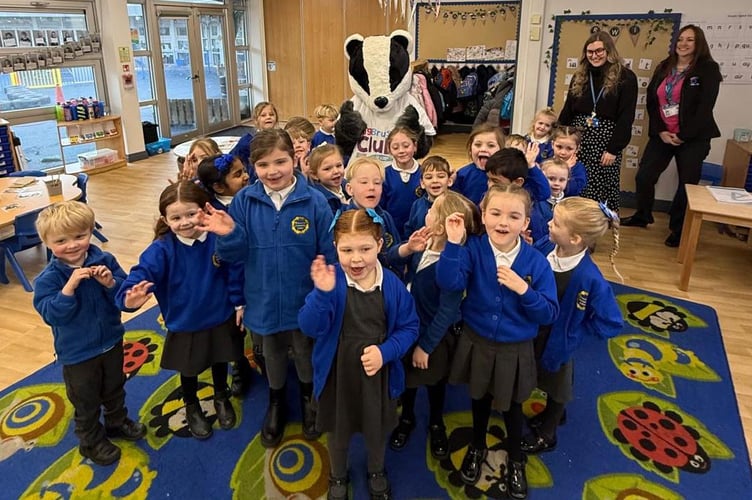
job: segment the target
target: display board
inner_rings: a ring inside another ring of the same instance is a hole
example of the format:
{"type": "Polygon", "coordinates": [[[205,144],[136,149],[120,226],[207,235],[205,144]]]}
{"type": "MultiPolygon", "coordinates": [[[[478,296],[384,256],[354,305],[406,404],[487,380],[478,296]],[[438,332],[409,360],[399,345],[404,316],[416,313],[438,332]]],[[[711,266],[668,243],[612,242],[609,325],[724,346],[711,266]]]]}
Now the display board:
{"type": "Polygon", "coordinates": [[[488,2],[456,3],[449,2],[417,4],[415,16],[416,35],[415,54],[416,59],[440,62],[511,62],[516,60],[519,25],[520,1],[508,1],[506,2],[488,2]]]}
{"type": "Polygon", "coordinates": [[[551,73],[548,102],[558,115],[563,106],[571,79],[580,62],[584,42],[595,30],[606,30],[614,38],[617,49],[628,67],[634,71],[638,80],[638,97],[634,123],[632,129],[632,140],[623,152],[621,175],[621,191],[635,192],[634,181],[636,170],[648,139],[648,118],[646,108],[646,90],[657,64],[667,57],[680,27],[681,13],[669,14],[634,14],[581,16],[556,16],[551,63],[551,73]]]}
{"type": "Polygon", "coordinates": [[[685,20],[683,24],[694,24],[703,29],[713,58],[718,62],[723,78],[723,85],[752,85],[752,13],[732,13],[704,18],[685,20]]]}

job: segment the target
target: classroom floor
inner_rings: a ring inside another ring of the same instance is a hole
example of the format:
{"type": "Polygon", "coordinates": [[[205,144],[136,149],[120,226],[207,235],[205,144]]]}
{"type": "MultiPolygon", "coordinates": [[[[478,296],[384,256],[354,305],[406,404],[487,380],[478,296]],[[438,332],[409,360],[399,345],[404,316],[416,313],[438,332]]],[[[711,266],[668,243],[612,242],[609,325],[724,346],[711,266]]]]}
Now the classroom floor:
{"type": "MultiPolygon", "coordinates": [[[[665,214],[656,214],[656,222],[647,229],[626,227],[620,234],[620,251],[616,258],[617,266],[627,285],[709,305],[718,313],[748,446],[752,443],[752,349],[747,331],[752,322],[752,284],[748,278],[752,251],[745,243],[719,232],[715,224],[706,223],[703,228],[689,291],[683,293],[677,289],[680,266],[676,261],[677,250],[663,245],[667,232],[667,218],[665,214]]],[[[90,178],[88,189],[89,202],[110,241],[100,246],[116,255],[123,268],[127,270],[137,262],[139,255],[152,239],[152,230],[157,217],[158,196],[170,178],[175,179],[176,166],[174,154],[168,152],[90,178]]],[[[32,294],[25,292],[7,265],[11,283],[0,287],[0,390],[53,361],[54,355],[49,327],[42,322],[32,306],[32,294]]],[[[445,156],[455,168],[467,163],[464,134],[439,135],[431,153],[445,156]]],[[[29,278],[35,276],[45,265],[44,249],[36,248],[17,254],[29,278]]],[[[607,261],[612,242],[605,236],[599,243],[594,258],[608,280],[619,281],[607,261]]]]}

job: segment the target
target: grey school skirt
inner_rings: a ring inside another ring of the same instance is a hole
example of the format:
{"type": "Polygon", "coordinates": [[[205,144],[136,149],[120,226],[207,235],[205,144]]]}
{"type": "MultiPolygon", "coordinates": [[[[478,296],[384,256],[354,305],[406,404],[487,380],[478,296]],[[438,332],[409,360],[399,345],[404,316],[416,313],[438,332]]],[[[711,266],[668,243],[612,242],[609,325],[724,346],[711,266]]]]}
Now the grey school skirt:
{"type": "Polygon", "coordinates": [[[557,403],[565,404],[573,400],[573,359],[565,364],[556,372],[548,372],[541,369],[538,370],[538,387],[557,403]]]}
{"type": "Polygon", "coordinates": [[[468,384],[471,398],[480,399],[489,393],[494,399],[494,408],[500,411],[506,411],[510,408],[511,402],[522,403],[528,398],[536,386],[537,375],[532,339],[513,343],[502,343],[480,336],[465,323],[462,335],[460,336],[450,371],[449,380],[450,384],[468,384]]]}

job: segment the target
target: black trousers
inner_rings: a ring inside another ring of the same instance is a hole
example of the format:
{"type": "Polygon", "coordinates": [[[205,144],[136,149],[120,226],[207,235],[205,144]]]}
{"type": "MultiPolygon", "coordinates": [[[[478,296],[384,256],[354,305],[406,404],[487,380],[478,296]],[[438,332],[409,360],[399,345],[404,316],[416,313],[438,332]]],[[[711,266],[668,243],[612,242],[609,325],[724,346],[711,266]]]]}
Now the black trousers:
{"type": "Polygon", "coordinates": [[[104,406],[104,420],[106,428],[116,428],[123,424],[127,415],[124,386],[125,378],[123,371],[123,345],[119,341],[114,347],[102,354],[86,361],[76,364],[63,366],[63,377],[68,398],[74,407],[75,432],[82,446],[90,447],[105,438],[105,429],[100,421],[100,409],[104,406]]]}
{"type": "Polygon", "coordinates": [[[650,220],[655,199],[655,186],[660,176],[667,168],[672,158],[676,159],[679,183],[669,213],[670,217],[669,228],[672,232],[681,233],[687,204],[685,184],[698,184],[701,177],[702,164],[710,150],[710,139],[685,142],[678,146],[666,144],[658,137],[650,137],[640,162],[636,178],[637,211],[635,215],[645,220],[650,220]]]}

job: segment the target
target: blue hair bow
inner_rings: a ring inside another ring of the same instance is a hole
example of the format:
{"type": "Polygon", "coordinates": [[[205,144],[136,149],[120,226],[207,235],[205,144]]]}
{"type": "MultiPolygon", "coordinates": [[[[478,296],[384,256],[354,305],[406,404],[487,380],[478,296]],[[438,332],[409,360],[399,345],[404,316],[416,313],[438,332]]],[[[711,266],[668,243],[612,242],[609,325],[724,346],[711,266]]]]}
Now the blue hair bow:
{"type": "Polygon", "coordinates": [[[328,231],[330,234],[333,230],[338,220],[342,214],[342,209],[338,209],[334,215],[333,219],[329,227],[328,231]]]}
{"type": "Polygon", "coordinates": [[[224,173],[229,170],[232,165],[234,161],[235,156],[228,154],[223,154],[214,159],[214,164],[215,168],[221,173],[225,174],[224,173]]]}
{"type": "Polygon", "coordinates": [[[603,213],[609,221],[609,226],[612,226],[615,222],[619,221],[619,217],[617,213],[610,209],[605,202],[599,202],[599,207],[603,213]]]}
{"type": "Polygon", "coordinates": [[[370,208],[366,208],[366,213],[370,216],[374,223],[381,225],[383,229],[385,225],[384,219],[377,213],[375,209],[370,208]]]}

